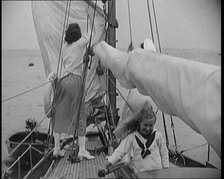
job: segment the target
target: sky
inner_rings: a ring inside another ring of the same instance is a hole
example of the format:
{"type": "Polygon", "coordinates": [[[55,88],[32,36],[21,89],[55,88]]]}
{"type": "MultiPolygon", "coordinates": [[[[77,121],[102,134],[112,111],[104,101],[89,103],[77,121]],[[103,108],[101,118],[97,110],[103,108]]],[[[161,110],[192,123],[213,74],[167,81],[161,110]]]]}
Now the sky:
{"type": "MultiPolygon", "coordinates": [[[[162,47],[178,48],[183,49],[190,49],[194,48],[209,49],[217,51],[221,51],[221,0],[154,0],[159,39],[162,47]]],[[[34,26],[30,1],[2,1],[2,49],[39,49],[37,38],[34,26]]],[[[129,0],[130,5],[132,40],[135,48],[146,38],[151,38],[151,35],[148,11],[147,6],[147,0],[129,0]]],[[[119,48],[127,48],[130,42],[130,29],[128,17],[128,7],[127,0],[116,1],[116,14],[119,25],[119,27],[116,32],[118,41],[117,46],[119,48]]],[[[151,0],[148,0],[150,7],[150,13],[152,17],[153,24],[154,38],[156,39],[155,32],[156,27],[154,21],[151,0]]],[[[158,46],[158,41],[155,40],[155,45],[158,46]]]]}

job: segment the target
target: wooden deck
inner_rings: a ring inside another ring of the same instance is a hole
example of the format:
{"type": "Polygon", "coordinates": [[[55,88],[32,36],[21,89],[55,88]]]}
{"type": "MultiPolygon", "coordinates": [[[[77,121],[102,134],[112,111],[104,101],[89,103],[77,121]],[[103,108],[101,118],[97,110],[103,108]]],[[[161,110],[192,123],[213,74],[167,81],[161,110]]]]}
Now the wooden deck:
{"type": "MultiPolygon", "coordinates": [[[[94,178],[99,178],[98,175],[98,170],[103,167],[105,166],[106,159],[105,158],[106,155],[102,151],[100,154],[96,154],[94,159],[92,160],[85,160],[85,159],[80,162],[75,163],[71,163],[71,162],[66,159],[68,159],[70,150],[67,150],[64,157],[59,160],[56,165],[50,172],[45,175],[45,177],[41,177],[41,179],[54,178],[61,178],[72,179],[77,178],[75,179],[94,178]]],[[[98,149],[103,146],[102,145],[99,139],[97,140],[90,140],[92,139],[88,140],[86,144],[86,148],[90,150],[98,149]]],[[[111,172],[111,174],[105,176],[105,178],[116,178],[115,174],[111,172]]]]}
{"type": "MultiPolygon", "coordinates": [[[[103,167],[105,166],[106,159],[105,158],[105,153],[103,152],[100,153],[95,155],[95,159],[91,160],[84,160],[80,162],[75,163],[71,163],[68,159],[69,155],[71,149],[67,145],[66,149],[65,156],[59,160],[51,170],[49,170],[44,177],[41,177],[41,179],[56,178],[54,179],[62,178],[71,179],[78,178],[76,179],[95,178],[99,178],[98,175],[98,170],[103,167]]],[[[101,148],[102,146],[101,142],[100,142],[99,138],[93,138],[92,140],[90,137],[86,143],[86,147],[88,150],[92,150],[101,148]]],[[[111,173],[107,175],[103,178],[116,178],[117,175],[115,173],[111,173]]],[[[170,168],[176,168],[177,166],[171,163],[170,164],[170,168]]]]}

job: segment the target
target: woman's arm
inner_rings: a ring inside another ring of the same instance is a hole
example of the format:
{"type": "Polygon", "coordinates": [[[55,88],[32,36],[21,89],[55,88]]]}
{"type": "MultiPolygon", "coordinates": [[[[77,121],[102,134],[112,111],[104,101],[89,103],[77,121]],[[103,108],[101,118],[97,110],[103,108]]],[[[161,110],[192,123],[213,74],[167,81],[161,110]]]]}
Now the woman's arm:
{"type": "Polygon", "coordinates": [[[44,111],[48,118],[52,117],[51,116],[51,112],[50,110],[52,106],[52,101],[53,89],[52,84],[56,76],[55,73],[50,73],[47,79],[47,81],[51,81],[51,82],[46,84],[44,95],[44,111]]]}
{"type": "Polygon", "coordinates": [[[108,162],[113,165],[114,164],[117,162],[126,154],[133,148],[133,135],[131,134],[129,134],[120,144],[116,149],[112,155],[108,158],[108,162]]]}

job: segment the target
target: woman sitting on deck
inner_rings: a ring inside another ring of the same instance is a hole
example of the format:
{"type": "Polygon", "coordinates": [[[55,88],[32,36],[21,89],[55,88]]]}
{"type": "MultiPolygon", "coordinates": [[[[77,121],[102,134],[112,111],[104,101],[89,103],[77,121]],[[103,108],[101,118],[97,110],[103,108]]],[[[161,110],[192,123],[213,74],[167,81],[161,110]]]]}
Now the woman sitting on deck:
{"type": "Polygon", "coordinates": [[[120,133],[128,130],[128,135],[120,144],[114,152],[108,159],[106,166],[107,168],[119,161],[121,158],[132,150],[133,150],[133,155],[130,164],[134,167],[135,172],[139,172],[149,170],[167,168],[169,167],[169,160],[168,151],[166,145],[164,141],[161,133],[154,128],[156,120],[156,116],[151,106],[147,101],[140,109],[139,111],[134,113],[130,118],[125,120],[123,124],[121,123],[120,127],[116,129],[116,132],[120,131],[120,133]]]}

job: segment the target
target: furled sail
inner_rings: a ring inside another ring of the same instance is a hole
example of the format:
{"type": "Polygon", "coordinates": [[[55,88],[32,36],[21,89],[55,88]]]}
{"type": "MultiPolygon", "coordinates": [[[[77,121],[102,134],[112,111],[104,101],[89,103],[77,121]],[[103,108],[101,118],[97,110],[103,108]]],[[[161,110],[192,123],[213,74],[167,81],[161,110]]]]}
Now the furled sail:
{"type": "MultiPolygon", "coordinates": [[[[102,9],[102,5],[98,1],[96,11],[94,14],[94,10],[95,4],[91,1],[32,1],[32,10],[35,27],[44,65],[46,77],[52,71],[57,72],[59,58],[60,54],[61,44],[61,40],[64,40],[63,33],[66,29],[67,26],[63,27],[66,22],[65,17],[67,11],[68,23],[66,24],[77,22],[80,26],[82,33],[84,34],[91,29],[92,25],[90,22],[89,17],[95,15],[94,22],[94,32],[92,40],[92,44],[97,42],[105,38],[105,20],[104,15],[102,9]]],[[[98,60],[92,59],[91,67],[88,71],[86,83],[87,94],[86,101],[92,99],[101,88],[101,84],[98,76],[96,73],[96,67],[98,64],[98,60]]]]}
{"type": "Polygon", "coordinates": [[[203,135],[208,142],[214,149],[221,158],[221,67],[207,64],[167,55],[161,54],[138,48],[129,53],[121,52],[103,41],[95,45],[93,49],[94,54],[100,59],[102,65],[111,70],[114,75],[119,81],[122,86],[126,88],[137,88],[140,93],[151,97],[160,110],[170,115],[178,116],[182,120],[195,131],[203,135]]]}

